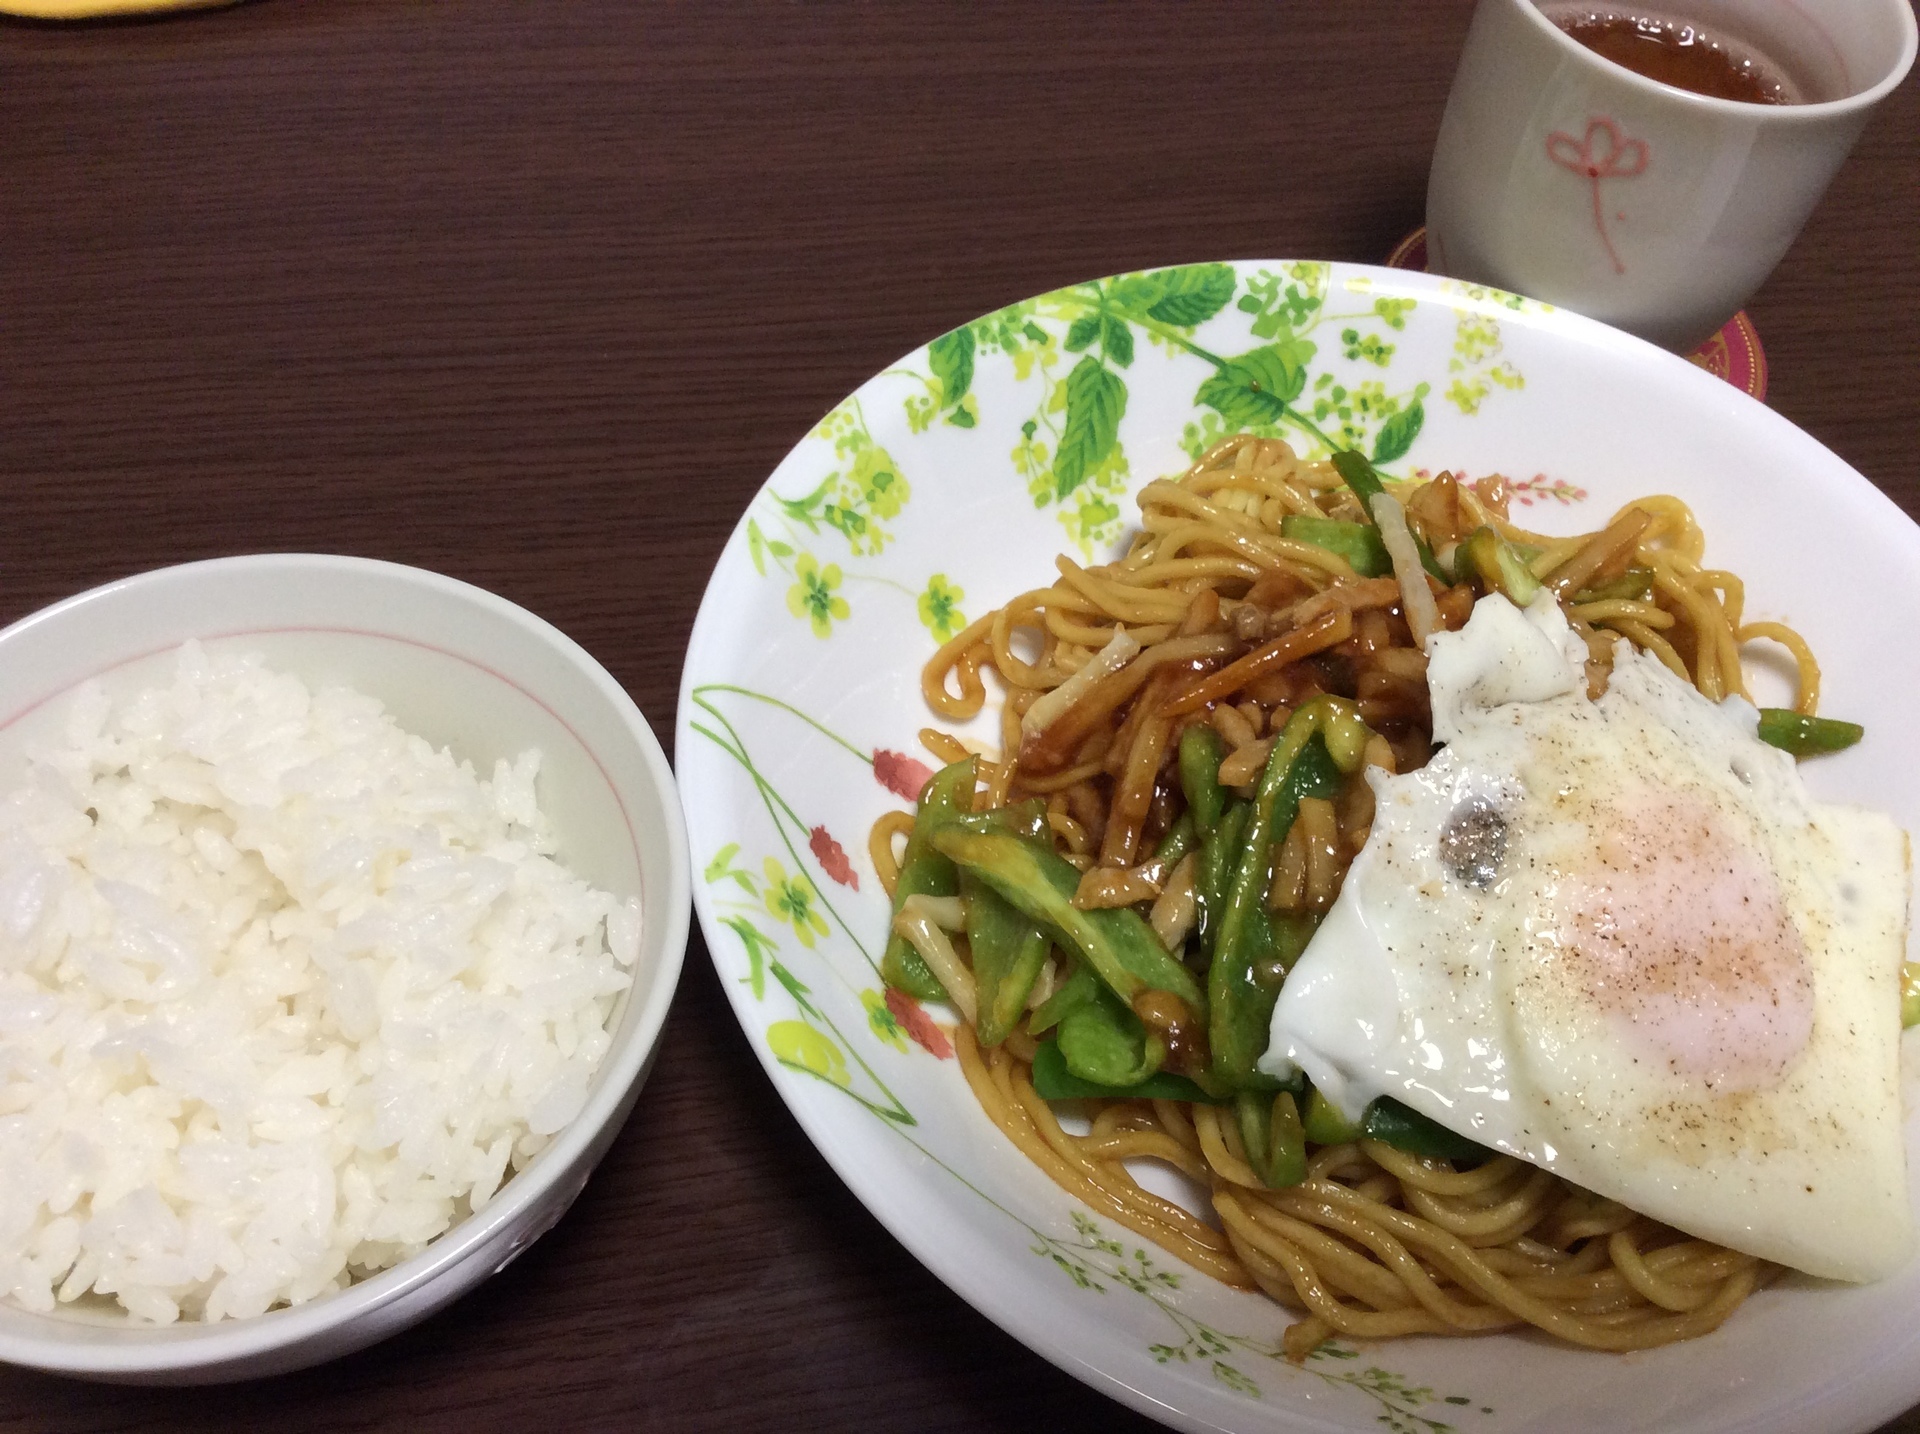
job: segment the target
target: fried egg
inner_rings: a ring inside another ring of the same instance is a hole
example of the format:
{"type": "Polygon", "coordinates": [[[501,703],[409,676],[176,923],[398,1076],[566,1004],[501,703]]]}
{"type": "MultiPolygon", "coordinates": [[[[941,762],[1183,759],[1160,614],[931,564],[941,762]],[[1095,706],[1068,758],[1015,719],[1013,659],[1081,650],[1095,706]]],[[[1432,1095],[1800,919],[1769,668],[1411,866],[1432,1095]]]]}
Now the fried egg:
{"type": "Polygon", "coordinates": [[[1283,1077],[1301,1069],[1350,1118],[1387,1094],[1449,1128],[1695,1235],[1824,1277],[1865,1282],[1897,1269],[1912,1246],[1899,1085],[1899,986],[1911,879],[1907,836],[1885,815],[1812,801],[1791,758],[1757,740],[1757,712],[1739,698],[1715,705],[1650,657],[1620,643],[1606,694],[1587,698],[1583,646],[1547,593],[1523,612],[1499,595],[1480,600],[1464,630],[1431,638],[1429,677],[1438,754],[1425,768],[1398,777],[1370,770],[1377,816],[1328,916],[1281,991],[1262,1068],[1283,1077]]]}

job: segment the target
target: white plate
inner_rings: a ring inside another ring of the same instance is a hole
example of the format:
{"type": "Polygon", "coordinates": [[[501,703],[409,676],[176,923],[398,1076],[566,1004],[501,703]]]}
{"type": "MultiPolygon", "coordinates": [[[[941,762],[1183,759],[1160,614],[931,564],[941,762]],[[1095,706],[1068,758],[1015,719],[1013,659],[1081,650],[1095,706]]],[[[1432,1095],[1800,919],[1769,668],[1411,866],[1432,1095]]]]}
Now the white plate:
{"type": "MultiPolygon", "coordinates": [[[[1747,578],[1749,613],[1793,621],[1825,663],[1822,710],[1867,723],[1866,742],[1807,769],[1817,795],[1881,806],[1910,830],[1920,827],[1920,773],[1910,735],[1920,698],[1907,625],[1920,604],[1920,530],[1862,478],[1806,434],[1699,368],[1601,325],[1497,292],[1412,273],[1336,265],[1251,262],[1191,267],[1077,286],[1002,310],[905,357],[835,409],[779,466],[732,536],[705,596],[683,676],[676,763],[696,870],[696,910],[738,1017],[785,1101],[849,1186],[903,1243],[964,1298],[1051,1361],[1140,1410],[1185,1429],[1864,1431],[1920,1399],[1920,1265],[1866,1289],[1793,1282],[1761,1293],[1711,1338],[1624,1358],[1561,1348],[1527,1335],[1331,1346],[1298,1368],[1276,1354],[1286,1314],[1265,1300],[1228,1290],[1090,1215],[1020,1156],[979,1111],[954,1062],[904,1036],[874,973],[888,911],[864,847],[871,822],[902,801],[885,786],[894,762],[924,755],[914,734],[933,721],[917,687],[921,664],[954,625],[1049,579],[1057,551],[1101,557],[1137,515],[1128,496],[1153,477],[1179,472],[1216,434],[1262,424],[1312,453],[1330,438],[1366,446],[1388,471],[1503,472],[1518,482],[1515,518],[1549,532],[1597,528],[1628,497],[1670,490],[1691,502],[1708,535],[1710,560],[1747,578]]],[[[1785,694],[1777,674],[1760,674],[1760,700],[1785,694]]]]}

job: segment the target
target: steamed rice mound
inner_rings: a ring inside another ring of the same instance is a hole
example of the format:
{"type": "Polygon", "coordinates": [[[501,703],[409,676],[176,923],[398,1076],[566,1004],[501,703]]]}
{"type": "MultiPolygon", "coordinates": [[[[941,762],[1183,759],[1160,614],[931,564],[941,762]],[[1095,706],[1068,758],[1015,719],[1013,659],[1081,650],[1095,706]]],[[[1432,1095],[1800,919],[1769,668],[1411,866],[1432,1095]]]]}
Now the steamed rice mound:
{"type": "Polygon", "coordinates": [[[592,889],[553,860],[554,841],[534,798],[538,753],[496,764],[491,780],[398,727],[375,700],[342,688],[316,692],[254,658],[208,653],[191,643],[179,653],[175,679],[115,708],[94,684],[73,699],[63,747],[34,754],[19,786],[0,802],[0,1292],[31,1311],[112,1300],[143,1321],[240,1318],[311,1299],[412,1255],[488,1198],[577,1114],[609,1039],[605,1025],[639,947],[639,906],[592,889]]]}

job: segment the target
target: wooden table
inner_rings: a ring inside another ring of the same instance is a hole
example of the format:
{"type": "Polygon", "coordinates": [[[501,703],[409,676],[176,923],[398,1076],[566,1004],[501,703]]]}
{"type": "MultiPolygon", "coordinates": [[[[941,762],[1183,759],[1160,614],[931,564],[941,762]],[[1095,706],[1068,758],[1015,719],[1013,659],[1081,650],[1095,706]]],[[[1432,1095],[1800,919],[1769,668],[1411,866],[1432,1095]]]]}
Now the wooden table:
{"type": "MultiPolygon", "coordinates": [[[[744,504],[786,449],[859,381],[930,336],[1011,299],[1106,272],[1212,256],[1380,257],[1422,217],[1427,159],[1470,7],[1417,0],[1168,7],[657,5],[621,0],[263,0],[231,10],[101,27],[0,26],[0,620],[141,568],[275,548],[345,552],[422,565],[486,586],[552,620],[604,661],[670,742],[681,656],[707,574],[744,504]]],[[[325,1369],[235,1388],[153,1393],[0,1371],[0,1430],[223,1429],[981,1429],[1097,1418],[1106,1430],[1149,1427],[1030,1354],[949,1293],[886,1235],[816,1155],[757,1068],[696,935],[653,1081],[622,1138],[569,1217],[506,1273],[412,1333],[325,1369]]],[[[1920,84],[1910,82],[1879,114],[1803,236],[1751,309],[1772,362],[1772,403],[1920,515],[1920,270],[1920,84]]]]}

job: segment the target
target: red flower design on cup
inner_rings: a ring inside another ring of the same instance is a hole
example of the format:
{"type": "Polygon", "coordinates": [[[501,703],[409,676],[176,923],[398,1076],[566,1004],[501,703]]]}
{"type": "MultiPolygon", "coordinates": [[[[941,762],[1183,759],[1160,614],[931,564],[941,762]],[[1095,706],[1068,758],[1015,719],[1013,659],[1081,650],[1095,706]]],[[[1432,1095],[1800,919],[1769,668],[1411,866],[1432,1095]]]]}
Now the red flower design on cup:
{"type": "Polygon", "coordinates": [[[1546,138],[1546,152],[1551,161],[1585,178],[1590,184],[1595,225],[1617,275],[1627,271],[1607,232],[1601,192],[1602,180],[1636,177],[1646,170],[1650,156],[1649,146],[1642,140],[1624,138],[1618,124],[1609,117],[1590,118],[1583,137],[1578,139],[1564,131],[1555,131],[1546,138]]]}

